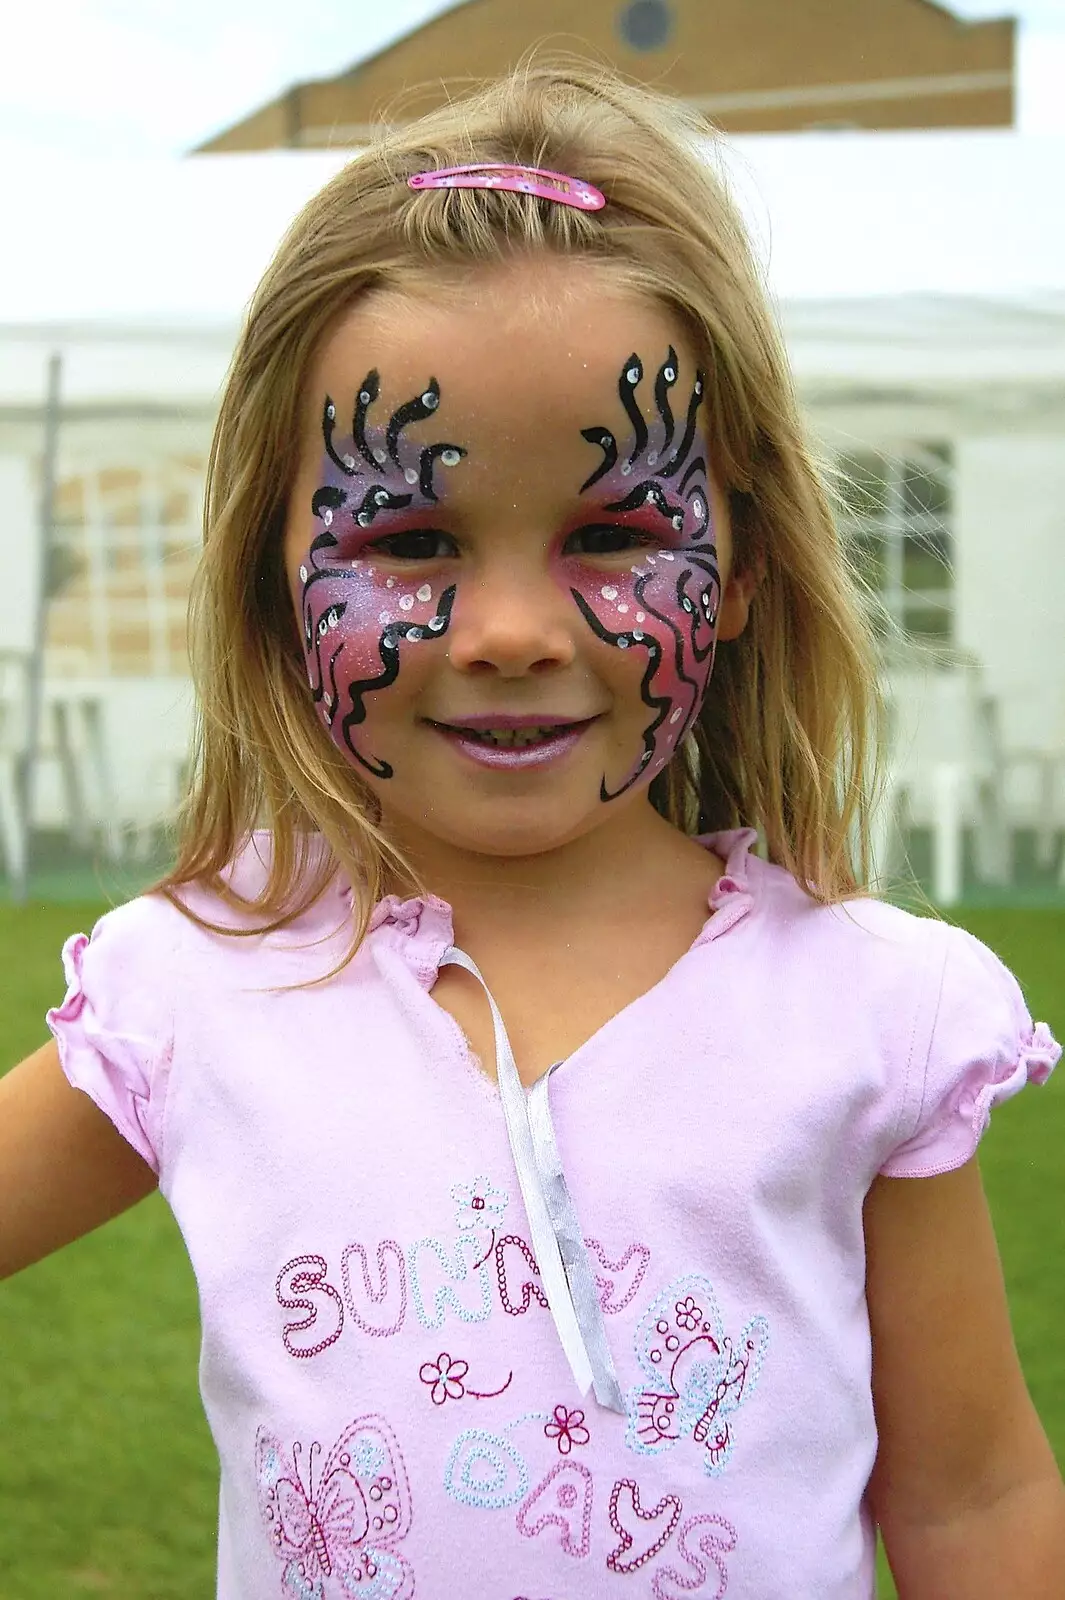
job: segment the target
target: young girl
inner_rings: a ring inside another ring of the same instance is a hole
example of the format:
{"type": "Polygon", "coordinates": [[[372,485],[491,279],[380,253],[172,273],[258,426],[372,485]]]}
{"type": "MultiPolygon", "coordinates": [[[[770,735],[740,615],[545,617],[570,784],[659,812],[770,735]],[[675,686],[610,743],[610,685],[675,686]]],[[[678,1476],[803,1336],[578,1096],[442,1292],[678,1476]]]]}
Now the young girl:
{"type": "Polygon", "coordinates": [[[11,1273],[161,1187],[179,1221],[198,1280],[203,1323],[202,1394],[221,1460],[218,1594],[228,1600],[626,1599],[869,1600],[878,1523],[905,1600],[1048,1600],[1065,1595],[1065,1494],[1020,1374],[974,1153],[993,1104],[1048,1076],[1060,1050],[993,955],[963,932],[862,897],[849,846],[863,836],[874,676],[868,635],[801,432],[786,366],[735,211],[704,158],[702,125],[669,102],[607,78],[538,68],[388,137],[337,176],[294,223],[253,303],[218,420],[193,635],[204,720],[180,860],[159,890],[113,912],[64,950],[70,987],[47,1045],[0,1084],[0,1272],[11,1273]]]}

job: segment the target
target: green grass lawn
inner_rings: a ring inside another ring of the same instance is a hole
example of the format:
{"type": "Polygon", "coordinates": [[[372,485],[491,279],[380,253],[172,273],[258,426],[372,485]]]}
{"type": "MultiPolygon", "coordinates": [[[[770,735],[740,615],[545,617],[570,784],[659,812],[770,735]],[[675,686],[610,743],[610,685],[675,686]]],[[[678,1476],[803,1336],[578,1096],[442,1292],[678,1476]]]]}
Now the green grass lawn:
{"type": "MultiPolygon", "coordinates": [[[[0,1286],[0,1590],[3,1600],[73,1600],[89,1595],[118,1600],[208,1600],[213,1595],[217,1468],[196,1390],[198,1335],[195,1287],[180,1238],[164,1203],[155,1197],[102,1230],[0,1286]]],[[[1017,1339],[1028,1382],[1060,1461],[1065,1465],[1065,1178],[1060,1157],[1065,1138],[1065,1069],[1045,1090],[1030,1090],[998,1111],[981,1159],[1006,1269],[1017,1339]]],[[[43,1010],[63,995],[57,952],[67,932],[92,926],[98,904],[0,907],[1,1071],[43,1041],[43,1010]]],[[[961,919],[1018,973],[1032,1010],[1065,1038],[1065,910],[971,911],[961,919]]],[[[882,1595],[894,1594],[885,1570],[882,1595]]]]}

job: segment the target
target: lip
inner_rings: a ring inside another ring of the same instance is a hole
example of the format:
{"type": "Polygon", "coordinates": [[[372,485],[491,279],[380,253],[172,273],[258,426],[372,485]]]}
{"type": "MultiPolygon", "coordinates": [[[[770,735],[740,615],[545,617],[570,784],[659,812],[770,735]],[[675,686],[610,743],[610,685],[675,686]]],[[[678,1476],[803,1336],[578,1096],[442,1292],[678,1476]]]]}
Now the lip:
{"type": "Polygon", "coordinates": [[[586,719],[576,722],[555,718],[528,716],[514,717],[489,716],[463,719],[461,726],[430,721],[429,726],[464,757],[482,766],[509,771],[546,767],[562,760],[579,744],[596,718],[586,719]],[[525,746],[494,746],[467,735],[489,728],[504,729],[537,726],[549,727],[556,723],[560,726],[558,734],[535,745],[525,746]]]}
{"type": "Polygon", "coordinates": [[[570,727],[583,725],[596,719],[585,715],[561,715],[553,713],[534,713],[508,714],[500,712],[457,717],[453,719],[426,719],[435,726],[450,729],[467,729],[478,733],[493,729],[508,730],[529,727],[570,727]]]}

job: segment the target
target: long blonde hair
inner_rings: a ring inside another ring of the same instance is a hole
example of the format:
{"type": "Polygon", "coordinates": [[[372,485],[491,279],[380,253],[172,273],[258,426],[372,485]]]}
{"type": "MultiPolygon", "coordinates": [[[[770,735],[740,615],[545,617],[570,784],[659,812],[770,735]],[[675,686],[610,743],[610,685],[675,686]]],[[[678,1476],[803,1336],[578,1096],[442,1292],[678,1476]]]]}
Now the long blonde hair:
{"type": "Polygon", "coordinates": [[[160,886],[180,903],[180,887],[198,879],[233,901],[223,872],[256,826],[273,833],[267,880],[254,904],[259,928],[282,926],[310,905],[338,869],[357,891],[356,944],[382,891],[421,887],[376,823],[373,795],[331,742],[314,713],[282,563],[282,530],[296,469],[308,368],[337,319],[370,288],[401,288],[435,270],[495,262],[522,250],[591,257],[682,319],[706,362],[709,423],[717,472],[730,501],[737,570],[753,564],[763,573],[745,633],[721,648],[698,727],[651,789],[657,809],[689,832],[752,824],[762,832],[768,853],[820,901],[835,902],[860,891],[868,871],[869,791],[879,746],[875,656],[863,597],[841,551],[830,503],[804,435],[786,359],[739,214],[710,158],[708,127],[681,104],[595,68],[531,64],[469,97],[383,136],[336,175],[296,218],[255,294],[236,350],[216,426],[208,470],[204,550],[190,612],[191,649],[201,708],[195,762],[176,864],[160,886]],[[412,191],[404,180],[419,170],[481,161],[517,162],[573,173],[603,189],[608,206],[595,215],[509,191],[412,191]]]}

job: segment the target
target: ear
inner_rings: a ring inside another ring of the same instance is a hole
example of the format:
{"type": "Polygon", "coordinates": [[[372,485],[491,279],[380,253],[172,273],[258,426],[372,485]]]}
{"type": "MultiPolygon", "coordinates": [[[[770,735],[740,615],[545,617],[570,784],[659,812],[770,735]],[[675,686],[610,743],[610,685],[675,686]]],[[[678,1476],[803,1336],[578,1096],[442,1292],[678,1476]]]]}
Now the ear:
{"type": "Polygon", "coordinates": [[[724,589],[720,606],[717,637],[719,641],[729,641],[738,637],[745,629],[754,597],[765,577],[766,564],[764,555],[760,553],[740,570],[730,574],[724,589]]]}

